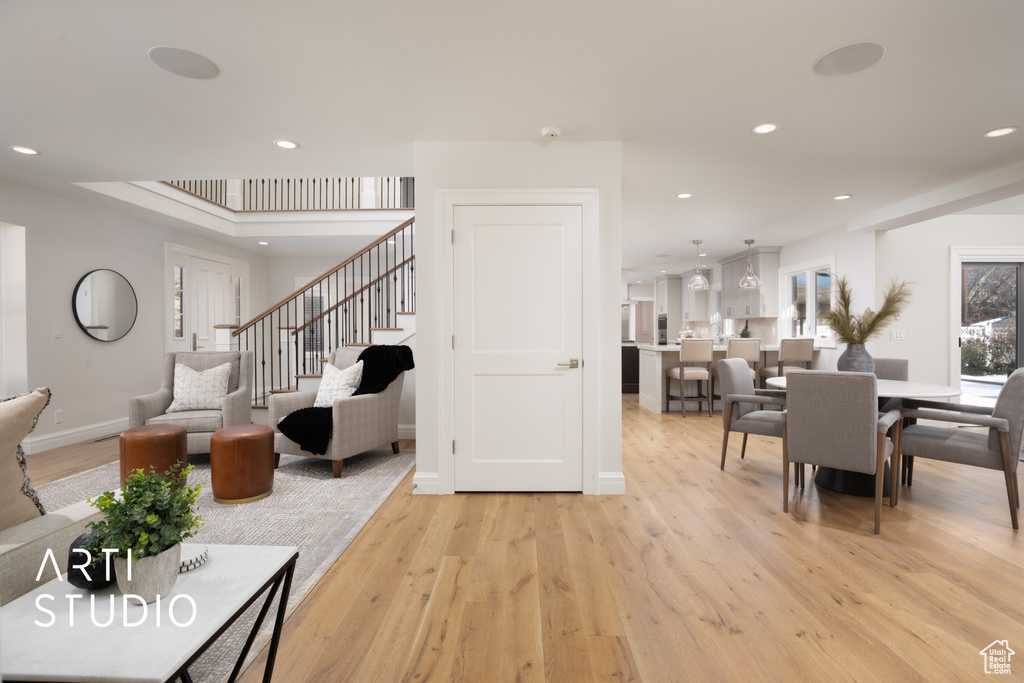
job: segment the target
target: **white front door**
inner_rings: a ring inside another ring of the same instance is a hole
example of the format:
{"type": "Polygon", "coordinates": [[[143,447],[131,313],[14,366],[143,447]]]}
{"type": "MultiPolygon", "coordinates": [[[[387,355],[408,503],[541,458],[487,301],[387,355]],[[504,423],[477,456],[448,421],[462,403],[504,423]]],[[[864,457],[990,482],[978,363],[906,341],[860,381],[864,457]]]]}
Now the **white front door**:
{"type": "Polygon", "coordinates": [[[243,318],[248,312],[246,303],[247,291],[246,285],[247,265],[242,262],[221,261],[185,252],[184,248],[169,249],[167,266],[170,277],[168,293],[169,301],[170,332],[165,345],[167,351],[216,351],[215,325],[246,323],[243,318]]]}
{"type": "Polygon", "coordinates": [[[193,281],[190,294],[191,306],[191,327],[194,350],[216,351],[215,325],[232,324],[240,324],[240,320],[241,278],[236,266],[229,264],[193,256],[190,260],[190,270],[193,281]]]}
{"type": "Polygon", "coordinates": [[[581,491],[583,487],[582,256],[583,207],[579,206],[456,206],[454,218],[454,385],[455,489],[459,491],[581,491]]]}

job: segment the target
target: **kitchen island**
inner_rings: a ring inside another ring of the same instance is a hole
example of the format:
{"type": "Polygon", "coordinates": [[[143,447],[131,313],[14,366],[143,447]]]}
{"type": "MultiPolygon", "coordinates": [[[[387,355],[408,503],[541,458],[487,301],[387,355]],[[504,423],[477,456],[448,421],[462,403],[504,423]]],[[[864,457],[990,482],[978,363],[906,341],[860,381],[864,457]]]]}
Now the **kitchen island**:
{"type": "MultiPolygon", "coordinates": [[[[655,413],[667,412],[669,406],[666,396],[666,370],[679,365],[679,343],[664,345],[638,344],[640,371],[639,401],[641,406],[655,413]]],[[[779,344],[761,345],[762,361],[777,363],[777,355],[773,358],[771,354],[778,354],[779,344]]],[[[725,357],[726,343],[714,345],[715,360],[725,357]]],[[[677,400],[673,399],[675,409],[679,409],[677,400]]],[[[815,354],[819,350],[816,345],[815,354]]]]}

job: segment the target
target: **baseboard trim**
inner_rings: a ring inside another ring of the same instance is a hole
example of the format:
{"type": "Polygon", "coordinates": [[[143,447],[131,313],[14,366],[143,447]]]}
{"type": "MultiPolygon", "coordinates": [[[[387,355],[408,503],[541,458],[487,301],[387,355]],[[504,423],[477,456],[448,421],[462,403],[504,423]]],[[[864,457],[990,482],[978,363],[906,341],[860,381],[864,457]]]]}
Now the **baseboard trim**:
{"type": "Polygon", "coordinates": [[[413,479],[413,494],[430,495],[436,495],[439,491],[439,478],[438,473],[415,473],[413,479]]]}
{"type": "Polygon", "coordinates": [[[22,443],[23,450],[28,455],[78,443],[118,433],[128,429],[129,422],[127,417],[103,422],[44,435],[26,437],[22,443]]]}
{"type": "Polygon", "coordinates": [[[598,474],[598,495],[625,495],[625,478],[623,472],[607,472],[598,474]]]}
{"type": "Polygon", "coordinates": [[[399,425],[398,430],[399,438],[405,440],[416,440],[416,429],[415,425],[399,425]]]}

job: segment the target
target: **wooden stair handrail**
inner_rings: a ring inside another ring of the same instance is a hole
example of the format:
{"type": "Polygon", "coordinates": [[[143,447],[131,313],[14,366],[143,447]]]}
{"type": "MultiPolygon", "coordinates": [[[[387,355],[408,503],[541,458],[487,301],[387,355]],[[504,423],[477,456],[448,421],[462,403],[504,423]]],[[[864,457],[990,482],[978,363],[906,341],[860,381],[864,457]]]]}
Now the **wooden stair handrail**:
{"type": "Polygon", "coordinates": [[[404,222],[394,229],[366,247],[361,251],[315,279],[305,287],[286,297],[232,332],[232,336],[238,336],[251,327],[255,326],[258,322],[275,311],[325,280],[346,266],[355,261],[368,251],[386,241],[414,223],[415,216],[404,222]]]}
{"type": "Polygon", "coordinates": [[[359,294],[372,287],[406,265],[415,260],[415,255],[413,255],[387,272],[379,276],[365,285],[361,288],[352,292],[349,296],[333,305],[324,311],[318,316],[310,320],[301,326],[295,329],[290,333],[293,337],[314,323],[322,319],[341,306],[354,298],[359,294]]]}

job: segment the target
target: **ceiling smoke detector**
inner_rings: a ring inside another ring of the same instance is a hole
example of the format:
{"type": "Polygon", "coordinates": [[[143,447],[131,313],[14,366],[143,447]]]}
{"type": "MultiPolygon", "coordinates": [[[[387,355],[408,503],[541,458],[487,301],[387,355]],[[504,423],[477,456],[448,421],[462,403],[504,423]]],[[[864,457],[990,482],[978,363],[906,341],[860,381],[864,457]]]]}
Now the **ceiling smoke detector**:
{"type": "Polygon", "coordinates": [[[543,127],[541,131],[542,138],[551,140],[559,138],[562,132],[560,128],[556,127],[543,127]]]}

